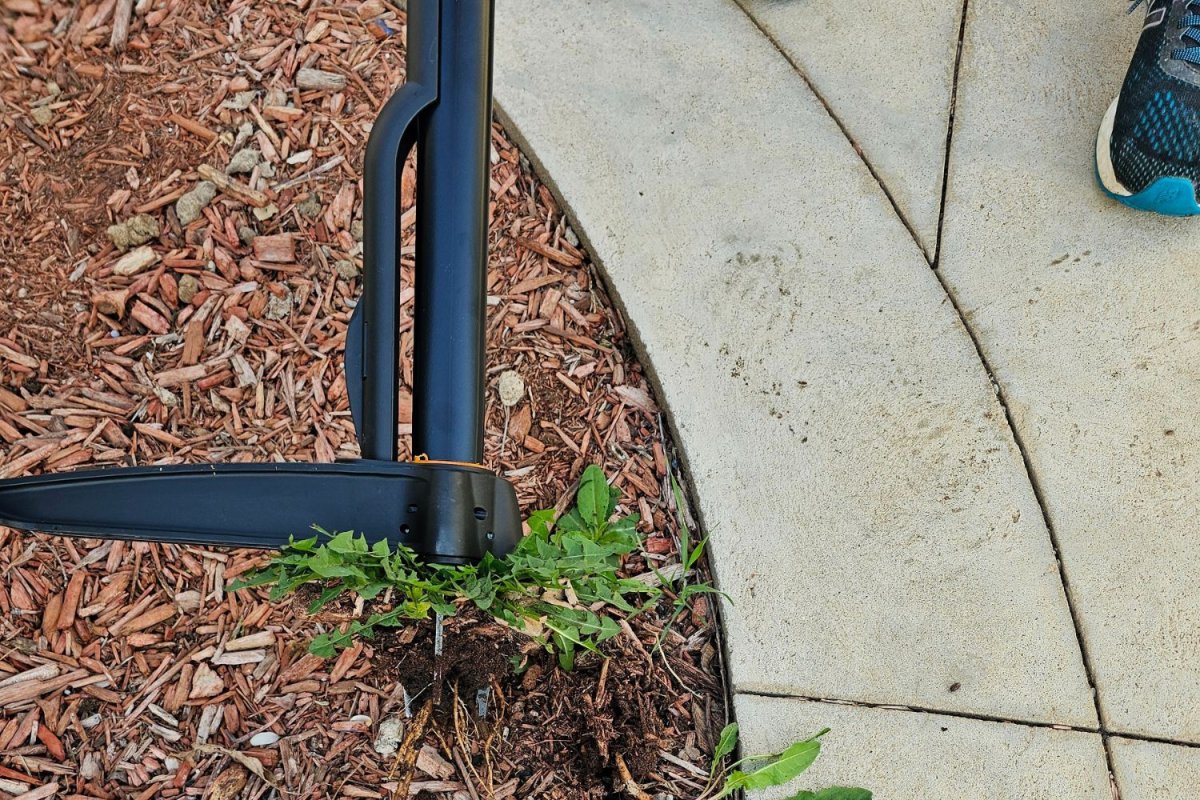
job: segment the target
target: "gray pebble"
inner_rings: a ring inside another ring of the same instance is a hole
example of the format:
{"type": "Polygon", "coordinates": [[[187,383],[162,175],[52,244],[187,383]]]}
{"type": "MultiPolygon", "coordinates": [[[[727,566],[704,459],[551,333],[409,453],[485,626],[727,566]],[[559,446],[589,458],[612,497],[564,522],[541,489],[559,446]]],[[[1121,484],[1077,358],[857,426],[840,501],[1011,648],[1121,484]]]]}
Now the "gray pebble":
{"type": "Polygon", "coordinates": [[[525,383],[520,374],[512,370],[508,370],[500,374],[498,388],[501,401],[505,407],[512,407],[518,404],[524,396],[525,390],[525,383]]]}
{"type": "Polygon", "coordinates": [[[279,321],[288,317],[292,308],[293,298],[290,290],[282,298],[272,293],[268,293],[268,302],[264,314],[267,319],[279,321]]]}
{"type": "Polygon", "coordinates": [[[122,251],[145,243],[160,236],[161,230],[157,219],[147,214],[139,214],[124,222],[107,228],[107,234],[115,246],[122,251]]]}
{"type": "Polygon", "coordinates": [[[323,207],[317,199],[315,195],[310,194],[307,198],[297,204],[297,208],[302,215],[307,218],[313,219],[319,216],[323,210],[323,207]]]}
{"type": "Polygon", "coordinates": [[[240,150],[233,156],[225,170],[228,175],[251,173],[261,159],[261,154],[259,150],[255,148],[245,148],[240,150]]]}
{"type": "Polygon", "coordinates": [[[194,189],[180,197],[176,202],[175,207],[176,214],[179,219],[181,225],[186,226],[200,217],[202,210],[210,204],[217,195],[217,186],[209,181],[201,181],[194,189]]]}
{"type": "Polygon", "coordinates": [[[181,302],[185,304],[190,304],[200,288],[198,280],[192,274],[183,274],[178,283],[178,296],[181,302]]]}

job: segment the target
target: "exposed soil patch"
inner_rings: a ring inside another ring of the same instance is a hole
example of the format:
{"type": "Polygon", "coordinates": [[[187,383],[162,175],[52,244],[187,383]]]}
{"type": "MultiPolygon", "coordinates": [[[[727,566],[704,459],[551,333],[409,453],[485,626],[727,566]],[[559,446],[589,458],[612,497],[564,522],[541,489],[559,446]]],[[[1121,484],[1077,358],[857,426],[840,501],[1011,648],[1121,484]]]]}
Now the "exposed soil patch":
{"type": "MultiPolygon", "coordinates": [[[[403,14],[387,2],[138,1],[125,54],[107,49],[117,3],[4,0],[0,6],[0,465],[5,475],[95,466],[213,461],[322,461],[357,457],[341,359],[347,322],[361,291],[361,162],[369,126],[382,102],[403,79],[403,14]],[[175,202],[248,148],[253,166],[230,177],[268,202],[262,209],[220,192],[190,220],[181,221],[175,202]],[[152,217],[160,232],[142,245],[147,263],[132,268],[104,231],[141,213],[152,217]],[[341,88],[300,88],[301,69],[318,69],[344,78],[341,88]]],[[[440,659],[428,620],[385,632],[329,660],[305,652],[310,638],[367,610],[344,598],[313,618],[303,613],[311,595],[271,603],[264,591],[226,592],[227,583],[265,560],[259,552],[46,538],[0,528],[0,682],[20,674],[28,680],[0,687],[0,799],[56,784],[58,794],[103,798],[394,797],[408,785],[417,797],[461,800],[545,798],[584,800],[623,796],[618,764],[651,796],[696,797],[725,713],[716,625],[703,597],[663,636],[669,604],[628,621],[628,629],[568,674],[532,642],[469,611],[447,621],[440,659]],[[437,700],[411,751],[411,770],[372,747],[384,721],[399,717],[409,730],[429,699],[437,700]]],[[[669,491],[673,465],[660,413],[619,317],[554,199],[498,126],[493,134],[486,461],[514,481],[524,510],[565,505],[584,466],[599,462],[621,490],[620,512],[640,512],[647,548],[624,565],[629,576],[677,563],[678,510],[669,491]],[[494,387],[509,369],[521,375],[527,391],[515,407],[502,406],[494,387]]],[[[403,183],[402,241],[414,243],[412,175],[403,183]]],[[[411,306],[405,301],[403,377],[411,381],[411,306]]],[[[404,286],[418,278],[404,260],[404,286]]]]}

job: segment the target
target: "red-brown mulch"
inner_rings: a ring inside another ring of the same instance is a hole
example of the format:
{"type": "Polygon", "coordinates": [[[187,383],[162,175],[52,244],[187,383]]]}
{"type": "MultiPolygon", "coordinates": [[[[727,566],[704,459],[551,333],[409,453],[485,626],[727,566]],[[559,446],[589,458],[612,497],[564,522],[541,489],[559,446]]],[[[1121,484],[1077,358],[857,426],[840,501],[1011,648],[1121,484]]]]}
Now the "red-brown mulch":
{"type": "MultiPolygon", "coordinates": [[[[387,2],[258,2],[0,0],[0,476],[88,467],[204,461],[326,461],[357,456],[341,360],[347,322],[361,288],[361,160],[367,134],[380,104],[403,79],[403,13],[387,2]],[[179,223],[175,201],[248,146],[261,158],[187,225],[179,223]],[[151,216],[160,230],[128,253],[117,249],[105,229],[139,214],[151,216]],[[110,49],[114,18],[133,5],[125,52],[110,49]],[[301,69],[332,73],[333,88],[298,88],[301,69]]],[[[391,797],[407,782],[425,798],[697,797],[726,711],[716,628],[710,604],[700,597],[652,652],[669,608],[633,619],[626,632],[568,674],[529,642],[470,613],[447,622],[444,696],[422,738],[394,757],[374,752],[380,724],[395,716],[411,729],[433,674],[430,624],[387,632],[328,661],[306,654],[305,643],[323,626],[345,623],[352,606],[310,620],[297,600],[271,605],[261,591],[226,592],[229,581],[265,560],[260,552],[48,538],[0,528],[0,798],[391,797]]],[[[674,464],[660,413],[621,320],[556,202],[499,127],[494,129],[486,461],[514,481],[524,510],[562,505],[586,463],[601,463],[622,491],[622,509],[642,514],[647,552],[626,564],[630,575],[676,563],[678,516],[668,487],[674,464]],[[521,403],[505,409],[494,388],[501,372],[519,372],[527,388],[521,403]]],[[[404,183],[403,236],[412,244],[412,175],[404,183]]],[[[410,381],[411,317],[406,317],[403,379],[410,381]]]]}

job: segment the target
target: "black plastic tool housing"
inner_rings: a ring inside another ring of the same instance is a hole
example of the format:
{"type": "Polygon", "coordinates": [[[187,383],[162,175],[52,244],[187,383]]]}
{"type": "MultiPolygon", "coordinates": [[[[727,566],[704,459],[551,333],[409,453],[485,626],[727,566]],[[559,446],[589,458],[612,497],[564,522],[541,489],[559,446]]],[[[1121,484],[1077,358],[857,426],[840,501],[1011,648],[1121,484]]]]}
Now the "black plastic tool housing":
{"type": "Polygon", "coordinates": [[[203,464],[91,470],[0,481],[0,525],[55,533],[193,544],[278,548],[317,525],[330,531],[355,530],[371,539],[407,544],[432,561],[460,563],[509,552],[521,536],[521,519],[513,486],[481,466],[483,447],[488,184],[491,112],[493,0],[409,0],[406,82],[383,107],[370,136],[364,163],[364,288],[348,331],[345,361],[351,408],[363,459],[329,464],[203,464]],[[412,148],[417,150],[417,230],[414,326],[413,451],[424,457],[416,462],[398,463],[400,280],[400,175],[412,148]]]}

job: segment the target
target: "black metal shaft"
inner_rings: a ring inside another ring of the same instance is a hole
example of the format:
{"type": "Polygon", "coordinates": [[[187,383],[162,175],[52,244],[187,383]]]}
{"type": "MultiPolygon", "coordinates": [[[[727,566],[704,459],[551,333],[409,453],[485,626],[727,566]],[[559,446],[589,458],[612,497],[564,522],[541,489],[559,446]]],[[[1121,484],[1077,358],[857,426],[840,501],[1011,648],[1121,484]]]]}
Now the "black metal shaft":
{"type": "Polygon", "coordinates": [[[361,387],[350,387],[363,458],[394,462],[397,457],[400,265],[401,240],[400,219],[401,172],[408,153],[417,142],[420,116],[436,108],[438,77],[439,0],[415,0],[409,4],[408,21],[407,81],[385,105],[373,127],[364,158],[364,292],[356,315],[360,328],[353,326],[347,345],[348,374],[361,382],[361,387]]]}
{"type": "Polygon", "coordinates": [[[490,134],[492,102],[492,52],[494,0],[440,0],[437,99],[435,111],[422,117],[418,160],[416,245],[422,267],[415,279],[415,315],[413,430],[413,452],[435,459],[479,463],[483,456],[485,324],[490,134]]]}

